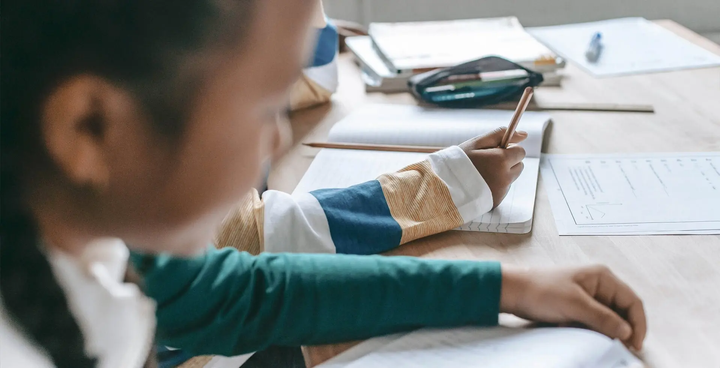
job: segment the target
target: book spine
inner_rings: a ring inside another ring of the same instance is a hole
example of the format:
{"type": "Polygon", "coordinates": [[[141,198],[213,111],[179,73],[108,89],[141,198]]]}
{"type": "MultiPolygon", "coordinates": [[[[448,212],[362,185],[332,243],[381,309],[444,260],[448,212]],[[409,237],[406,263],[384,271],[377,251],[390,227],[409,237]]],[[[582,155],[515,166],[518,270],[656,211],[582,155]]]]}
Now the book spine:
{"type": "Polygon", "coordinates": [[[375,51],[380,58],[386,65],[390,71],[395,73],[399,75],[404,73],[405,71],[397,69],[393,63],[382,50],[376,41],[374,36],[369,32],[372,42],[372,46],[375,51]]]}

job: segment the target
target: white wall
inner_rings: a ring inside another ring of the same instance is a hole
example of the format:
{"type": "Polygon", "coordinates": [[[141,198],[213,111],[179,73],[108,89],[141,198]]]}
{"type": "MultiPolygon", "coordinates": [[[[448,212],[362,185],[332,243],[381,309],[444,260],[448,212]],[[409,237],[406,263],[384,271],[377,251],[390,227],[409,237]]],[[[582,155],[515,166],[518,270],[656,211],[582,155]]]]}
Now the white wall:
{"type": "Polygon", "coordinates": [[[703,33],[720,32],[720,0],[323,0],[326,12],[332,17],[354,21],[366,24],[373,21],[393,21],[436,20],[491,17],[516,15],[524,26],[537,26],[589,21],[631,16],[642,16],[648,19],[671,19],[697,32],[703,33]]]}

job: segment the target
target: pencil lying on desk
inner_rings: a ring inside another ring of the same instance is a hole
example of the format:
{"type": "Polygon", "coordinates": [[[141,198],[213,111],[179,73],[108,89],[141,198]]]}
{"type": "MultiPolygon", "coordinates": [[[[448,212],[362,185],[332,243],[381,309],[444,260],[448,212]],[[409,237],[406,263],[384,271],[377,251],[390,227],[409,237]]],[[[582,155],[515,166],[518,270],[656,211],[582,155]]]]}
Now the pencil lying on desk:
{"type": "Polygon", "coordinates": [[[386,151],[403,152],[434,153],[444,148],[442,147],[418,146],[390,145],[359,144],[355,143],[303,143],[303,145],[316,148],[346,149],[361,150],[386,151]]]}
{"type": "MultiPolygon", "coordinates": [[[[576,111],[599,112],[618,112],[641,113],[654,113],[654,109],[653,105],[633,104],[592,103],[570,103],[562,102],[558,103],[542,102],[538,102],[528,107],[527,111],[576,111]]],[[[515,104],[511,102],[506,102],[488,106],[486,108],[494,109],[511,110],[516,108],[515,104]]]]}

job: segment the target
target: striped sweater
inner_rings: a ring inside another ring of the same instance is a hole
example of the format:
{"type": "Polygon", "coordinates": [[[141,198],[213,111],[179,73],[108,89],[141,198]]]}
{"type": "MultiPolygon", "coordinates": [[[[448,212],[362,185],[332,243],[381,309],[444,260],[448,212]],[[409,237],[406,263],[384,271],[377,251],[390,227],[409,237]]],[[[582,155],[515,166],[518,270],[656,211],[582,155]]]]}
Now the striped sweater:
{"type": "Polygon", "coordinates": [[[479,217],[492,208],[492,198],[489,188],[460,147],[451,147],[430,155],[426,160],[409,166],[395,173],[385,174],[374,180],[347,188],[327,189],[292,195],[276,191],[266,191],[260,199],[256,191],[249,193],[226,219],[219,233],[217,244],[222,247],[228,246],[255,254],[265,251],[282,252],[369,254],[381,253],[418,238],[452,229],[479,217]]]}

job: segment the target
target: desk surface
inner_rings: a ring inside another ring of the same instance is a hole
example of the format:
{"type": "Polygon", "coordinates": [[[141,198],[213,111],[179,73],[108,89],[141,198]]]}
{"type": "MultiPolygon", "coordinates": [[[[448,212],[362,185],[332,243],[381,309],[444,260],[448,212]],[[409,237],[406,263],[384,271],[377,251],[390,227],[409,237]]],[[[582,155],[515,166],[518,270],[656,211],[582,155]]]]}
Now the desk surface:
{"type": "MultiPolygon", "coordinates": [[[[584,236],[558,236],[542,178],[539,183],[533,232],[527,235],[516,235],[452,231],[416,241],[402,247],[391,253],[446,259],[494,259],[509,263],[532,266],[573,265],[599,263],[607,265],[638,292],[646,305],[649,327],[645,348],[641,355],[649,367],[720,367],[720,236],[630,236],[626,237],[584,236]]],[[[602,79],[595,78],[568,64],[562,88],[551,87],[538,89],[534,97],[541,102],[593,102],[655,105],[656,114],[592,112],[551,112],[553,123],[546,135],[543,153],[674,152],[720,151],[720,68],[703,69],[602,79]]],[[[270,178],[270,188],[291,192],[304,174],[317,150],[297,145],[299,141],[323,141],[332,125],[358,106],[373,102],[415,104],[410,94],[365,94],[359,71],[348,54],[340,55],[340,87],[331,105],[296,113],[292,118],[296,145],[274,168],[270,178]]],[[[305,348],[306,357],[310,364],[318,364],[354,345],[353,343],[305,348]]],[[[694,43],[719,54],[720,47],[672,21],[658,21],[662,25],[694,43]]]]}

